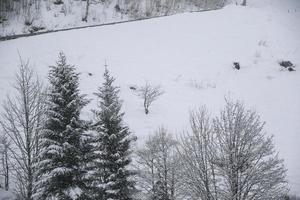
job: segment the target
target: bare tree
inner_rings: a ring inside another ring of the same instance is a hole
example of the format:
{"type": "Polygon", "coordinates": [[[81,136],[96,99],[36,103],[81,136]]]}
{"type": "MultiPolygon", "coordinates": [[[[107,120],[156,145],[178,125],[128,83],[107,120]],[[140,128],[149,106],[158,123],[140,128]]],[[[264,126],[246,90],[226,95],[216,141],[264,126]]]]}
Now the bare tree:
{"type": "Polygon", "coordinates": [[[42,85],[35,76],[33,70],[29,68],[29,63],[24,63],[21,58],[21,64],[18,72],[16,75],[16,81],[15,86],[16,94],[13,98],[9,96],[3,105],[3,111],[1,114],[1,120],[0,122],[5,133],[10,139],[12,143],[11,153],[15,163],[14,168],[15,177],[17,178],[17,191],[19,192],[23,199],[30,200],[32,199],[35,170],[34,164],[39,150],[39,135],[44,109],[44,102],[43,104],[44,97],[42,93],[42,85]]]}
{"type": "Polygon", "coordinates": [[[89,13],[90,7],[92,4],[97,4],[106,2],[108,0],[86,0],[85,13],[84,17],[82,18],[82,22],[83,21],[87,22],[88,20],[89,13]]]}
{"type": "Polygon", "coordinates": [[[143,99],[144,103],[143,103],[145,111],[145,114],[148,114],[149,112],[149,108],[152,103],[160,96],[164,93],[161,88],[161,86],[153,86],[147,82],[146,83],[146,84],[138,89],[137,91],[137,95],[139,96],[143,99]]]}
{"type": "Polygon", "coordinates": [[[243,103],[226,100],[226,105],[220,116],[211,121],[204,107],[199,110],[191,113],[190,120],[192,133],[188,133],[182,134],[177,148],[180,160],[181,171],[181,177],[184,187],[190,195],[190,198],[194,199],[215,200],[213,199],[232,200],[252,200],[283,199],[287,193],[286,176],[286,170],[283,164],[283,160],[279,159],[275,150],[272,137],[266,135],[264,131],[264,122],[261,122],[259,116],[254,111],[245,109],[243,103]]]}
{"type": "Polygon", "coordinates": [[[6,191],[8,191],[9,187],[10,177],[10,167],[11,169],[10,162],[9,151],[11,144],[6,134],[4,134],[0,136],[1,154],[1,174],[4,178],[4,186],[3,186],[6,191]]]}
{"type": "Polygon", "coordinates": [[[248,5],[247,4],[247,0],[243,0],[241,5],[244,6],[248,5]]]}
{"type": "Polygon", "coordinates": [[[215,166],[213,162],[215,154],[214,143],[214,136],[211,127],[211,122],[206,108],[203,107],[197,111],[191,112],[190,117],[191,133],[185,133],[181,135],[180,140],[178,147],[178,152],[180,159],[181,165],[180,163],[182,175],[181,178],[185,189],[190,195],[194,199],[198,199],[209,200],[218,199],[218,196],[216,172],[215,166]]]}
{"type": "Polygon", "coordinates": [[[86,0],[85,14],[86,15],[82,18],[82,22],[83,21],[87,22],[89,13],[90,1],[91,0],[86,0]]]}
{"type": "Polygon", "coordinates": [[[214,120],[213,126],[217,142],[215,147],[217,151],[215,161],[218,168],[218,172],[222,181],[222,199],[238,200],[253,199],[257,200],[274,199],[282,199],[287,192],[286,183],[286,170],[283,164],[283,160],[279,159],[275,150],[272,138],[266,135],[263,128],[265,123],[261,121],[259,116],[254,111],[245,109],[243,104],[239,102],[234,102],[230,100],[226,100],[226,105],[220,116],[214,120]]]}
{"type": "Polygon", "coordinates": [[[137,152],[137,160],[139,171],[140,184],[143,189],[149,197],[151,199],[155,199],[174,200],[179,195],[178,190],[179,186],[178,175],[178,159],[176,155],[176,142],[164,127],[160,127],[157,132],[146,141],[145,147],[137,152]]]}

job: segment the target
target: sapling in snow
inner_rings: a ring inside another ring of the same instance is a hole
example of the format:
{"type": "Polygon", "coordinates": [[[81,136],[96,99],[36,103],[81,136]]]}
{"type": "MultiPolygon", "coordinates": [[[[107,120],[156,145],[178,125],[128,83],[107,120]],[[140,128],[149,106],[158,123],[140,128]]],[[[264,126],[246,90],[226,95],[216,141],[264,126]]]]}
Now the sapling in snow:
{"type": "Polygon", "coordinates": [[[139,90],[135,91],[137,92],[137,95],[143,99],[143,104],[145,112],[145,114],[148,114],[149,112],[149,108],[154,101],[165,92],[163,90],[162,92],[161,86],[152,86],[150,83],[146,82],[145,85],[137,89],[139,90]]]}

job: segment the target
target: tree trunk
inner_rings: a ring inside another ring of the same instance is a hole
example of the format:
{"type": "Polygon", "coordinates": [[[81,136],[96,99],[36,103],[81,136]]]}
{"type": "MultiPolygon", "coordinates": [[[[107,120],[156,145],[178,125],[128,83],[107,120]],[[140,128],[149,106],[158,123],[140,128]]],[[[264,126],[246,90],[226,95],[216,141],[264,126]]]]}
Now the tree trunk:
{"type": "Polygon", "coordinates": [[[81,20],[87,22],[88,18],[89,11],[90,1],[91,0],[86,0],[86,6],[85,17],[81,20]]]}
{"type": "Polygon", "coordinates": [[[149,110],[147,104],[147,99],[145,97],[144,102],[145,114],[148,114],[149,112],[149,110]]]}
{"type": "Polygon", "coordinates": [[[5,158],[5,181],[4,188],[7,192],[9,189],[9,172],[8,157],[8,152],[6,148],[5,150],[5,156],[4,154],[5,158]]]}

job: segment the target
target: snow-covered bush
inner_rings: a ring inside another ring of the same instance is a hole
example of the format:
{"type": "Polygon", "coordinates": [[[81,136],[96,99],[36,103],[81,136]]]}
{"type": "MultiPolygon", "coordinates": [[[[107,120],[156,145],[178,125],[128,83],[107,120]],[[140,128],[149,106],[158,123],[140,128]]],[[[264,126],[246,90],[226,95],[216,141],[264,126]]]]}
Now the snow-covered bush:
{"type": "Polygon", "coordinates": [[[240,70],[241,66],[240,68],[240,63],[238,62],[234,62],[233,65],[236,70],[240,70]]]}

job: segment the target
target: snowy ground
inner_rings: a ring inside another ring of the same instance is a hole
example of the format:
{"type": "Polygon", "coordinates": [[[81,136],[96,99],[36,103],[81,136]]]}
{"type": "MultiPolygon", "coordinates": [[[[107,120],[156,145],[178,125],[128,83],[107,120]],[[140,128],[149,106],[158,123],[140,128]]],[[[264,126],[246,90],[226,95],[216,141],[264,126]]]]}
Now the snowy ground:
{"type": "Polygon", "coordinates": [[[15,196],[10,192],[8,192],[2,189],[0,189],[0,200],[11,200],[15,199],[15,196]]]}
{"type": "MultiPolygon", "coordinates": [[[[18,52],[25,58],[29,58],[32,64],[42,77],[46,78],[48,66],[54,64],[59,51],[64,51],[70,63],[75,64],[81,74],[81,87],[83,92],[94,98],[92,94],[101,83],[105,60],[107,60],[108,66],[121,88],[121,96],[124,101],[124,110],[126,114],[126,119],[131,129],[138,137],[141,142],[160,125],[164,125],[172,132],[176,134],[188,127],[188,111],[205,103],[214,115],[224,104],[224,95],[241,100],[248,106],[256,110],[266,122],[266,131],[274,136],[275,143],[281,157],[285,159],[292,193],[300,195],[300,77],[300,0],[249,0],[249,6],[245,7],[230,5],[221,10],[201,13],[193,13],[177,15],[170,17],[104,27],[56,33],[2,42],[0,44],[0,102],[5,98],[6,94],[12,91],[13,76],[18,66],[18,52]],[[143,113],[142,101],[128,88],[132,85],[143,85],[145,81],[162,86],[165,92],[153,105],[148,116],[143,113]],[[296,72],[282,71],[278,64],[281,59],[289,60],[296,64],[296,72]],[[241,65],[241,71],[233,70],[232,61],[239,61],[241,65]],[[94,74],[89,77],[88,73],[94,74]]],[[[96,105],[94,101],[85,109],[83,114],[86,118],[91,116],[89,110],[96,105]]]]}

